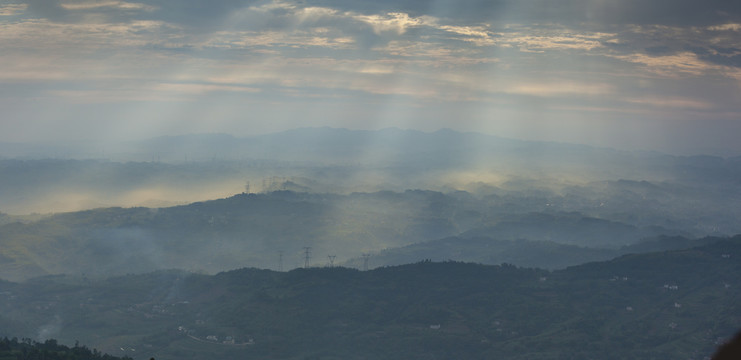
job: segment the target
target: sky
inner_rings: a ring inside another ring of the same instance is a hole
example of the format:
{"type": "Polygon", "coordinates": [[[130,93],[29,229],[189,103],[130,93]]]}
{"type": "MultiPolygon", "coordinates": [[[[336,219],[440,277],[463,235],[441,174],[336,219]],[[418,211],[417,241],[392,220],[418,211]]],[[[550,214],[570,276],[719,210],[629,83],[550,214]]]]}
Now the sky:
{"type": "Polygon", "coordinates": [[[115,141],[194,133],[225,133],[244,137],[302,127],[328,126],[355,129],[380,129],[389,127],[434,131],[443,128],[531,140],[567,142],[626,149],[655,150],[679,154],[707,153],[730,156],[741,155],[741,26],[741,2],[710,0],[373,0],[152,0],[130,1],[98,0],[0,0],[0,142],[65,142],[85,140],[115,141]]]}

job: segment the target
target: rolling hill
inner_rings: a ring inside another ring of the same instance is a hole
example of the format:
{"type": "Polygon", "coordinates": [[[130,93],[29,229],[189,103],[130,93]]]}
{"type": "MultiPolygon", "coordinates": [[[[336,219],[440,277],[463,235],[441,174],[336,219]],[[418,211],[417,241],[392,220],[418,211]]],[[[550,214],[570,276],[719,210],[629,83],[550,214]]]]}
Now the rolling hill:
{"type": "Polygon", "coordinates": [[[138,359],[241,359],[245,358],[320,359],[497,358],[520,359],[616,359],[701,358],[711,355],[717,345],[741,328],[741,308],[739,304],[741,239],[737,237],[686,250],[627,255],[607,262],[597,262],[555,271],[521,268],[510,265],[489,266],[456,262],[424,262],[365,271],[337,267],[303,269],[281,272],[245,268],[210,276],[177,271],[164,271],[99,280],[62,276],[40,278],[22,283],[0,282],[3,332],[23,336],[57,337],[63,344],[78,340],[114,355],[126,355],[138,359]]]}
{"type": "Polygon", "coordinates": [[[107,208],[57,214],[29,222],[11,222],[0,226],[0,278],[19,280],[50,274],[67,274],[103,277],[173,268],[210,273],[245,267],[288,269],[304,266],[304,247],[311,247],[311,264],[323,265],[329,255],[337,256],[337,262],[342,263],[366,253],[376,254],[381,251],[417,244],[418,248],[434,244],[425,242],[453,237],[479,239],[459,242],[460,247],[447,253],[428,254],[407,252],[406,263],[429,258],[480,262],[490,264],[507,262],[519,265],[551,268],[610,258],[609,250],[639,242],[642,238],[664,235],[687,235],[684,231],[658,227],[644,227],[553,209],[546,198],[521,202],[522,209],[512,209],[511,204],[517,197],[477,197],[464,192],[446,193],[415,190],[402,192],[353,193],[348,195],[300,193],[289,191],[279,191],[263,194],[241,194],[222,199],[164,208],[107,208]],[[554,263],[546,254],[534,257],[527,254],[550,252],[573,253],[554,263]]]}

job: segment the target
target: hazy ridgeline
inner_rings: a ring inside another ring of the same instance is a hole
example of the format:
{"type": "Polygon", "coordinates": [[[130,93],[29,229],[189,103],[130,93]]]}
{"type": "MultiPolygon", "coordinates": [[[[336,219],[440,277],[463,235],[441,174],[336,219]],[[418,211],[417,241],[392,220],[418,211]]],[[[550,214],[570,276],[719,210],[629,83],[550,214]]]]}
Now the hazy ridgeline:
{"type": "MultiPolygon", "coordinates": [[[[463,190],[478,195],[518,194],[524,196],[559,195],[567,196],[575,192],[594,201],[616,195],[609,181],[627,180],[641,183],[632,185],[638,196],[672,196],[693,204],[699,203],[724,210],[738,198],[738,179],[741,175],[741,159],[704,156],[682,157],[651,153],[630,152],[568,144],[520,141],[472,133],[460,133],[448,130],[429,133],[407,130],[355,131],[325,128],[309,128],[247,138],[237,138],[227,135],[198,135],[158,138],[134,143],[69,145],[56,147],[9,144],[0,144],[0,190],[0,211],[16,215],[78,210],[109,206],[165,206],[226,197],[245,191],[246,183],[254,193],[282,190],[318,193],[348,194],[352,192],[400,191],[415,189],[449,192],[463,190]]],[[[673,204],[684,208],[688,204],[673,204]]]]}
{"type": "Polygon", "coordinates": [[[174,268],[210,273],[248,266],[286,270],[306,265],[305,247],[311,247],[309,265],[341,264],[363,268],[362,254],[373,255],[369,267],[415,262],[423,259],[472,261],[492,264],[507,263],[553,269],[612,257],[640,248],[630,246],[652,238],[662,244],[653,251],[691,245],[688,239],[741,233],[740,160],[711,157],[680,157],[651,153],[626,152],[568,144],[528,142],[446,130],[430,133],[397,130],[361,131],[322,128],[297,130],[250,138],[236,138],[225,135],[199,135],[162,138],[113,146],[101,154],[111,159],[53,159],[54,151],[74,157],[90,153],[90,149],[14,149],[19,158],[0,160],[0,212],[0,232],[5,246],[0,250],[2,277],[17,280],[41,275],[62,273],[101,276],[174,268]],[[85,210],[52,215],[48,212],[85,210]],[[565,254],[555,258],[548,253],[565,254]]]}
{"type": "Polygon", "coordinates": [[[523,358],[594,358],[608,351],[616,358],[705,357],[738,327],[739,236],[741,232],[741,159],[617,151],[576,145],[517,141],[476,134],[447,131],[428,133],[390,129],[376,132],[324,129],[304,129],[244,139],[223,135],[194,135],[115,145],[104,151],[78,147],[44,148],[2,144],[4,159],[0,160],[0,264],[0,336],[23,336],[41,341],[53,337],[68,345],[77,340],[114,355],[145,359],[241,359],[249,356],[287,358],[410,358],[414,357],[523,358]]]}

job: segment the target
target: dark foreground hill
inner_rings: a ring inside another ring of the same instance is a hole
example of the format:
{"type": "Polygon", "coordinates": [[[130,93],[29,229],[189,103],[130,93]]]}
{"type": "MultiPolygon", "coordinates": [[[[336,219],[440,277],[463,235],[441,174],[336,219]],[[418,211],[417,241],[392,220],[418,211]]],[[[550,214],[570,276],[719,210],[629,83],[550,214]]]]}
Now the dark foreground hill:
{"type": "Polygon", "coordinates": [[[624,256],[608,262],[592,263],[552,272],[506,265],[490,266],[453,262],[428,262],[364,271],[342,268],[314,268],[280,272],[246,268],[210,276],[170,270],[92,282],[68,277],[45,277],[22,283],[0,282],[0,322],[3,331],[22,336],[58,338],[64,344],[78,340],[114,355],[127,355],[139,359],[284,359],[618,359],[702,359],[712,354],[717,345],[741,328],[741,236],[694,249],[624,256]]]}
{"type": "Polygon", "coordinates": [[[121,358],[103,354],[96,350],[92,350],[77,344],[73,347],[68,347],[57,343],[57,340],[47,340],[42,343],[36,342],[30,339],[24,339],[20,341],[16,338],[10,339],[4,338],[0,340],[0,359],[7,360],[109,360],[132,360],[128,357],[121,358]]]}

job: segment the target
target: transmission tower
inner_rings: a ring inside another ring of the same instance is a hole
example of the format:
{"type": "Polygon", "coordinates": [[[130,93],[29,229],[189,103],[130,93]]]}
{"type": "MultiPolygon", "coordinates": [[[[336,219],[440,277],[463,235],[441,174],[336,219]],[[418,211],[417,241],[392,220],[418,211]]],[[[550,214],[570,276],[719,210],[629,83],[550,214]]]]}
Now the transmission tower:
{"type": "Polygon", "coordinates": [[[282,272],[283,270],[283,251],[279,251],[279,258],[278,271],[282,272]]]}
{"type": "Polygon", "coordinates": [[[368,269],[368,265],[370,254],[366,253],[364,253],[363,255],[362,253],[363,261],[363,271],[367,271],[368,269]]]}
{"type": "Polygon", "coordinates": [[[304,247],[305,261],[304,268],[309,268],[310,264],[310,253],[311,247],[304,247]]]}
{"type": "Polygon", "coordinates": [[[336,257],[336,255],[328,255],[329,261],[329,267],[331,267],[331,269],[334,265],[334,260],[336,257]]]}

